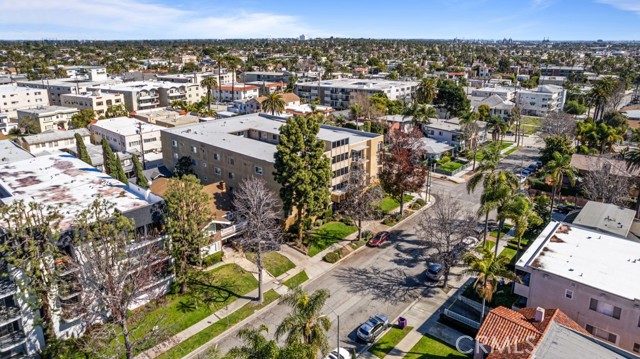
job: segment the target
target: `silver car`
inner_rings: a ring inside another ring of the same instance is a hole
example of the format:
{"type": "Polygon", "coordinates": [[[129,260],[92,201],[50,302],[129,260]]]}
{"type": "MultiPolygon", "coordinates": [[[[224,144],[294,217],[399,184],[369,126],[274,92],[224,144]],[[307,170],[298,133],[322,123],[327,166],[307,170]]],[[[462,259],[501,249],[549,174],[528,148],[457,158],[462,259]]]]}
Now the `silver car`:
{"type": "Polygon", "coordinates": [[[357,332],[357,337],[366,342],[374,342],[379,335],[389,326],[389,320],[385,315],[381,314],[377,314],[370,318],[364,323],[360,326],[357,332]]]}

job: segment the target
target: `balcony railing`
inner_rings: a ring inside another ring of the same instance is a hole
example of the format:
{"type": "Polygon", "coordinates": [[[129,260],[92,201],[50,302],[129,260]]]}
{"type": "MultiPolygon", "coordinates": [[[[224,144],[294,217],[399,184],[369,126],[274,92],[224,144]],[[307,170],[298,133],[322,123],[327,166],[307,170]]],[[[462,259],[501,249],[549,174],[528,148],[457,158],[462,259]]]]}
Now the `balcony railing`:
{"type": "Polygon", "coordinates": [[[26,335],[21,331],[17,331],[5,335],[0,338],[0,352],[6,352],[12,349],[24,344],[26,341],[26,335]]]}
{"type": "Polygon", "coordinates": [[[17,292],[17,288],[14,282],[11,280],[7,278],[3,278],[1,279],[0,280],[0,299],[3,298],[10,296],[16,293],[17,292]]]}
{"type": "Polygon", "coordinates": [[[77,296],[82,292],[82,286],[75,281],[71,281],[67,282],[60,283],[59,291],[58,295],[60,299],[64,300],[68,300],[77,296]]]}
{"type": "Polygon", "coordinates": [[[246,228],[246,222],[242,222],[237,224],[226,228],[221,229],[221,238],[224,240],[239,234],[243,233],[246,228]]]}
{"type": "Polygon", "coordinates": [[[3,306],[1,307],[0,308],[0,326],[3,326],[13,322],[21,318],[21,312],[19,307],[13,306],[3,306]]]}

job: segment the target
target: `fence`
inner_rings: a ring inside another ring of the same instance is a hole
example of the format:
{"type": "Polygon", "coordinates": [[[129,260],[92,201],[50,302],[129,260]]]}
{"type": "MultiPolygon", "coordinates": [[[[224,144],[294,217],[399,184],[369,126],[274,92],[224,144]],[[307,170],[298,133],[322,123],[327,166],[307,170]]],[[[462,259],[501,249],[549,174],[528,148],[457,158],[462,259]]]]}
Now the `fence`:
{"type": "MultiPolygon", "coordinates": [[[[471,162],[467,162],[462,164],[462,166],[456,169],[451,171],[445,170],[440,167],[435,167],[434,172],[448,176],[452,176],[466,169],[471,166],[471,162]]],[[[462,162],[458,162],[456,163],[460,163],[462,162]]]]}
{"type": "Polygon", "coordinates": [[[477,330],[481,327],[481,323],[478,322],[452,311],[448,309],[444,309],[444,315],[450,318],[466,325],[477,330]]]}

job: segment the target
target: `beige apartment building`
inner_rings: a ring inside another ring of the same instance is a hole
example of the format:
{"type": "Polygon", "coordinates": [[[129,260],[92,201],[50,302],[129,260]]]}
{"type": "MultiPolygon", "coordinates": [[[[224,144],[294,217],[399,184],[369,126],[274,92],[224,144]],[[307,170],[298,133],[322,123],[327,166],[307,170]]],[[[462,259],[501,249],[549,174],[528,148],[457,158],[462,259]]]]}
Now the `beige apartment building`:
{"type": "Polygon", "coordinates": [[[22,87],[11,85],[2,85],[0,88],[0,114],[5,114],[10,118],[17,118],[17,109],[39,106],[45,106],[49,105],[48,95],[46,90],[42,90],[22,87]]]}
{"type": "Polygon", "coordinates": [[[41,132],[61,129],[65,130],[69,128],[70,121],[72,116],[79,112],[77,108],[73,108],[58,106],[39,106],[39,107],[17,110],[18,119],[30,118],[36,121],[41,132]]]}
{"type": "Polygon", "coordinates": [[[551,222],[525,252],[515,265],[523,283],[515,283],[514,293],[526,298],[526,307],[559,308],[588,332],[625,350],[640,354],[640,286],[637,281],[640,276],[640,243],[600,231],[561,222],[551,222]]]}
{"type": "Polygon", "coordinates": [[[123,95],[125,107],[130,111],[135,111],[169,106],[173,101],[180,100],[184,100],[189,104],[200,101],[201,88],[199,84],[193,83],[150,82],[140,81],[136,81],[113,85],[102,85],[90,88],[93,90],[98,90],[104,93],[118,93],[123,95]]]}
{"type": "Polygon", "coordinates": [[[61,94],[60,99],[61,105],[67,107],[72,107],[81,110],[89,109],[94,111],[98,117],[104,116],[109,106],[118,105],[124,105],[124,96],[120,93],[103,93],[99,90],[79,94],[61,94]]]}
{"type": "MultiPolygon", "coordinates": [[[[263,178],[270,189],[278,193],[280,186],[273,178],[276,148],[279,139],[279,129],[286,121],[263,114],[250,114],[188,126],[161,130],[163,164],[172,171],[181,157],[191,157],[195,174],[206,184],[223,181],[231,188],[237,188],[243,179],[254,176],[263,178]]],[[[330,126],[322,125],[317,138],[325,142],[325,156],[331,159],[331,168],[333,175],[331,182],[332,200],[339,201],[348,177],[350,165],[355,159],[362,159],[371,182],[376,179],[380,170],[380,156],[383,140],[383,135],[330,126]]]]}

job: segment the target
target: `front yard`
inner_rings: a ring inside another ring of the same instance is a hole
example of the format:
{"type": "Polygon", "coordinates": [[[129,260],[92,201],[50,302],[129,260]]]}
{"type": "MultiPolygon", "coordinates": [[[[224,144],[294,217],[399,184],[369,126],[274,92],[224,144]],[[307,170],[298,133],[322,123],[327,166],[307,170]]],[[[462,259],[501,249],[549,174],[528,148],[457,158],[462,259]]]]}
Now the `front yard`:
{"type": "Polygon", "coordinates": [[[413,348],[405,355],[404,359],[445,359],[468,358],[470,357],[468,355],[458,352],[455,348],[451,347],[446,344],[427,336],[423,336],[413,348]]]}
{"type": "Polygon", "coordinates": [[[309,234],[309,244],[307,254],[310,258],[332,245],[339,242],[351,234],[357,231],[357,227],[347,225],[341,222],[328,222],[309,234]]]}
{"type": "Polygon", "coordinates": [[[449,161],[443,164],[440,164],[439,168],[445,171],[452,172],[462,167],[463,165],[464,164],[454,161],[449,161]]]}
{"type": "MultiPolygon", "coordinates": [[[[376,205],[382,212],[386,214],[400,206],[400,204],[399,200],[391,196],[387,196],[384,198],[377,204],[376,205]]],[[[410,201],[414,198],[412,195],[405,194],[403,197],[404,201],[405,204],[410,201]]]]}
{"type": "MultiPolygon", "coordinates": [[[[286,256],[274,251],[266,253],[262,257],[262,262],[265,269],[274,277],[278,277],[283,274],[289,270],[294,268],[295,264],[289,260],[286,256]]],[[[246,255],[247,259],[256,264],[256,254],[248,252],[244,255],[246,255]]]]}
{"type": "Polygon", "coordinates": [[[369,351],[376,356],[381,359],[385,357],[413,328],[413,327],[408,326],[403,329],[396,327],[391,328],[387,333],[369,348],[369,351]]]}

